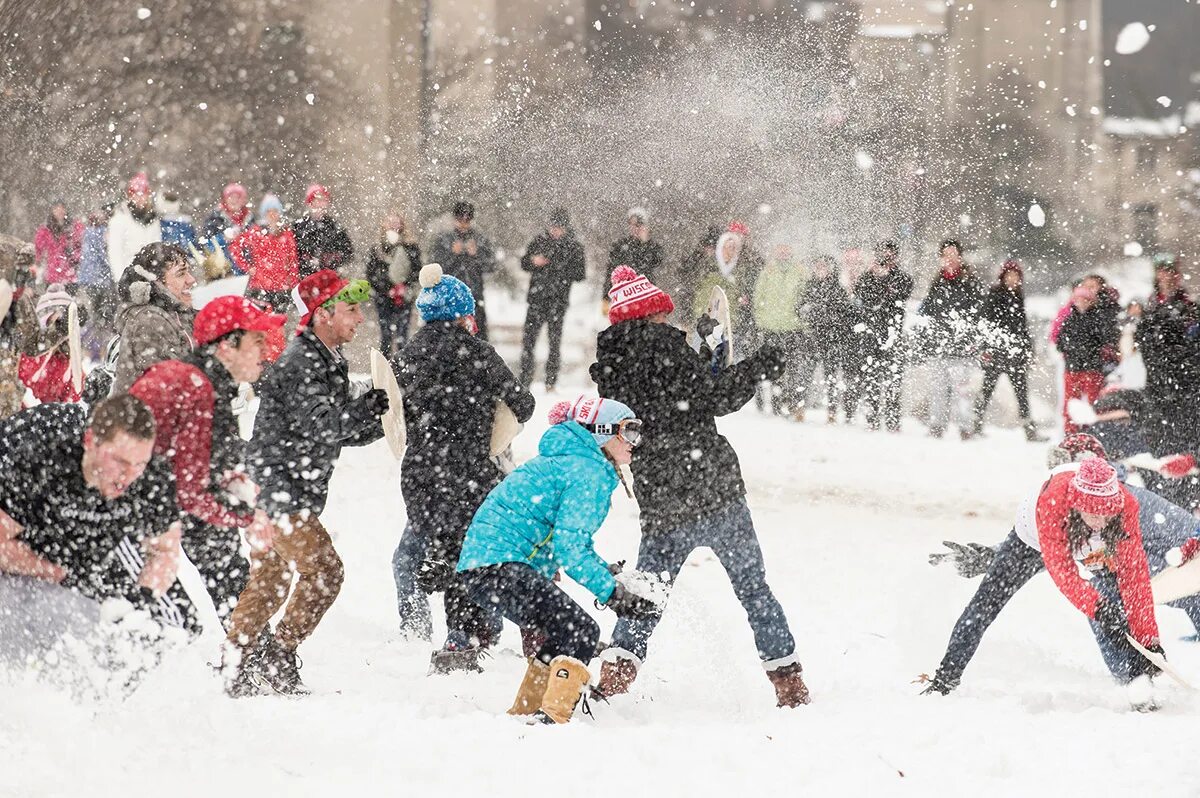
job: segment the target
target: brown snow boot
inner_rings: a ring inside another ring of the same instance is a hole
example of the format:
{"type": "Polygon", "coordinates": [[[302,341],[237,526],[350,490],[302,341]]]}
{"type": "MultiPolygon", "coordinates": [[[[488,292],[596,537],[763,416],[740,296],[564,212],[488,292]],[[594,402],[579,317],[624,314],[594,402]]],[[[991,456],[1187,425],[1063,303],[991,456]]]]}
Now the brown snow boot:
{"type": "Polygon", "coordinates": [[[549,666],[549,682],[540,704],[537,714],[543,722],[562,724],[570,720],[590,679],[590,675],[585,664],[575,658],[566,656],[558,656],[552,660],[549,666]]]}
{"type": "Polygon", "coordinates": [[[802,668],[800,664],[795,662],[766,672],[775,689],[777,696],[777,706],[781,708],[789,708],[811,703],[808,689],[802,679],[802,668]]]}
{"type": "Polygon", "coordinates": [[[637,676],[638,666],[634,661],[626,658],[618,658],[612,661],[604,661],[601,665],[599,682],[595,691],[605,698],[627,693],[637,676]]]}
{"type": "Polygon", "coordinates": [[[507,713],[513,715],[533,715],[540,707],[548,685],[550,676],[549,666],[535,658],[530,658],[526,671],[513,704],[507,713]]]}

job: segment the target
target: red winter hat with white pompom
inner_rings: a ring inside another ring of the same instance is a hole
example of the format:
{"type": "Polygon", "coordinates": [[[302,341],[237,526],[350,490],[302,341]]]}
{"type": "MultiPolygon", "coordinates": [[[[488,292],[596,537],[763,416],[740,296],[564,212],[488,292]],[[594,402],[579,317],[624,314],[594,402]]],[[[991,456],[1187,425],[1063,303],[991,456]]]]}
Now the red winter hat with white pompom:
{"type": "Polygon", "coordinates": [[[1082,461],[1078,470],[1068,485],[1067,498],[1070,506],[1084,513],[1107,516],[1117,515],[1122,511],[1124,504],[1124,497],[1120,487],[1115,469],[1106,461],[1098,457],[1091,457],[1082,461]]]}
{"type": "Polygon", "coordinates": [[[619,265],[611,274],[612,288],[609,293],[610,305],[608,316],[611,324],[616,324],[622,321],[642,318],[661,313],[672,313],[675,307],[670,296],[652,283],[647,277],[638,274],[628,265],[619,265]]]}

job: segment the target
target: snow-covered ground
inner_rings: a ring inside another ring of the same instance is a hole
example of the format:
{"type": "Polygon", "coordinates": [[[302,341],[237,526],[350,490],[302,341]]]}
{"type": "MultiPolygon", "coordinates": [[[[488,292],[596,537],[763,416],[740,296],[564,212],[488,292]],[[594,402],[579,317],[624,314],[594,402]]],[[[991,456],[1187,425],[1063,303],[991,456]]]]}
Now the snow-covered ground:
{"type": "MultiPolygon", "coordinates": [[[[685,568],[635,691],[562,728],[527,727],[504,715],[523,670],[515,628],[505,629],[507,651],[488,661],[480,676],[427,677],[429,645],[398,641],[389,557],[403,526],[397,467],[383,442],[344,454],[326,518],[346,563],[346,587],[315,635],[302,649],[305,678],[316,694],[304,700],[228,700],[204,663],[216,650],[211,639],[179,653],[126,702],[83,706],[38,686],[0,687],[0,796],[479,795],[992,795],[1195,796],[1200,788],[1194,736],[1200,700],[1167,685],[1167,707],[1153,716],[1134,713],[1109,679],[1083,619],[1042,575],[1019,594],[986,638],[961,690],[949,697],[921,696],[912,678],[936,667],[952,625],[976,585],[925,560],[943,539],[997,542],[1008,530],[1016,501],[1040,472],[1045,452],[1008,429],[969,443],[928,440],[913,420],[899,436],[767,418],[749,408],[720,423],[740,454],[772,584],[789,615],[814,701],[808,708],[777,710],[744,618],[720,566],[703,550],[685,568]]],[[[596,544],[604,557],[634,559],[637,540],[636,506],[620,494],[596,544]]],[[[1200,679],[1200,647],[1177,639],[1190,631],[1184,614],[1166,608],[1159,613],[1168,654],[1179,669],[1200,679]]],[[[535,422],[517,442],[521,459],[532,453],[551,399],[541,398],[535,422]]],[[[606,635],[615,619],[598,612],[606,635]]]]}

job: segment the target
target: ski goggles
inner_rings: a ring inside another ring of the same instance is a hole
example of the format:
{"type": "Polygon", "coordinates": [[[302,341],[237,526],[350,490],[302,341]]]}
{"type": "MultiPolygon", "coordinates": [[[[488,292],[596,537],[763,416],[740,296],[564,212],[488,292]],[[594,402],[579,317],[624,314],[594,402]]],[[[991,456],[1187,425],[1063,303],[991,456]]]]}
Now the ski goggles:
{"type": "Polygon", "coordinates": [[[349,304],[357,304],[365,302],[370,299],[371,291],[369,282],[364,279],[356,279],[351,281],[336,294],[320,306],[329,310],[340,301],[349,304]]]}
{"type": "Polygon", "coordinates": [[[635,418],[628,418],[615,423],[588,424],[583,426],[593,434],[613,436],[619,437],[632,447],[637,447],[643,439],[643,422],[635,418]]]}

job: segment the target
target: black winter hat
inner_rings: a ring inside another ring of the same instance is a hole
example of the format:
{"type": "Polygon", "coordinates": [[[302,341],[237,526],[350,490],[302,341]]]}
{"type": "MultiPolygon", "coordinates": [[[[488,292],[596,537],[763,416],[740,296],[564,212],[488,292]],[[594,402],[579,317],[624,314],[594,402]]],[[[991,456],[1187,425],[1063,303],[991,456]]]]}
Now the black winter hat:
{"type": "Polygon", "coordinates": [[[457,219],[468,220],[473,220],[475,213],[475,206],[471,203],[467,201],[459,201],[454,204],[452,211],[453,216],[457,219]]]}
{"type": "Polygon", "coordinates": [[[568,211],[564,208],[558,207],[551,212],[549,219],[549,225],[566,228],[570,223],[568,211]]]}

